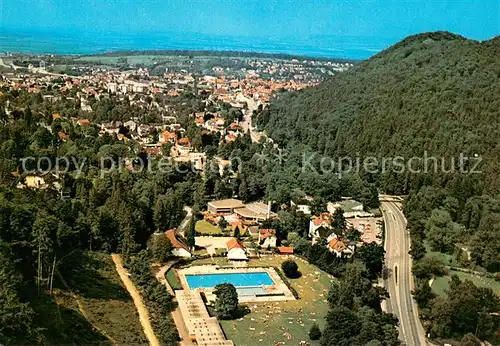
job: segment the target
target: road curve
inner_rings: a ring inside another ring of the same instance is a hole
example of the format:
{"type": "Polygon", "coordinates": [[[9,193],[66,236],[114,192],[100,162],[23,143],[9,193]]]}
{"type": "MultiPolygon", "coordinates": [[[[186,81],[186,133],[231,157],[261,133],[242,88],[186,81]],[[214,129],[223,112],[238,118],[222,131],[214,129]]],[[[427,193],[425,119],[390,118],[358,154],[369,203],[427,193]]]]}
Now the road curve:
{"type": "Polygon", "coordinates": [[[419,319],[417,306],[412,296],[411,292],[414,284],[411,270],[412,262],[409,254],[410,244],[410,236],[406,229],[406,220],[401,209],[401,204],[397,202],[382,201],[381,204],[385,227],[385,235],[386,265],[388,276],[384,281],[384,285],[388,291],[390,296],[389,302],[387,302],[388,311],[396,315],[399,319],[400,338],[406,346],[416,346],[427,345],[424,330],[419,319]]]}

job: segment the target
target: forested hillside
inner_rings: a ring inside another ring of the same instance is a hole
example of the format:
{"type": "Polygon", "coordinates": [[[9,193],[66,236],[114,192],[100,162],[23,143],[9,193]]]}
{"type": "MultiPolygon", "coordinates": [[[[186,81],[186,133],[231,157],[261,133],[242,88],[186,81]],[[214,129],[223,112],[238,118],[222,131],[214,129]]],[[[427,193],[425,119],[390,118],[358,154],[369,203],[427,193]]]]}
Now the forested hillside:
{"type": "Polygon", "coordinates": [[[360,174],[365,180],[375,183],[380,190],[389,193],[409,195],[406,205],[406,212],[413,233],[415,258],[421,258],[425,252],[422,241],[426,237],[434,250],[453,253],[457,241],[472,250],[472,264],[497,272],[500,264],[500,211],[498,207],[498,194],[500,190],[500,113],[500,38],[496,38],[485,42],[477,42],[446,32],[434,32],[409,37],[344,73],[339,74],[319,86],[279,97],[269,108],[256,114],[257,125],[282,146],[292,151],[303,150],[305,145],[319,154],[335,158],[344,156],[365,158],[372,155],[380,159],[402,156],[407,163],[412,157],[436,157],[438,170],[434,172],[434,161],[430,160],[426,173],[422,161],[413,161],[413,169],[422,169],[420,173],[403,172],[388,165],[385,172],[369,173],[361,169],[360,174]],[[460,171],[460,153],[468,158],[460,171]],[[475,164],[481,173],[469,173],[475,164]],[[451,173],[453,158],[455,171],[451,173]],[[434,209],[433,218],[428,221],[434,209]],[[444,218],[445,222],[435,221],[444,218]]]}
{"type": "Polygon", "coordinates": [[[406,39],[344,73],[338,75],[316,87],[287,95],[274,102],[268,110],[259,114],[257,124],[282,146],[293,148],[297,143],[306,144],[319,153],[334,157],[347,155],[352,157],[374,155],[381,157],[403,156],[407,160],[413,156],[422,156],[425,150],[429,155],[448,158],[446,167],[449,167],[450,157],[457,157],[460,152],[471,157],[477,154],[483,157],[481,168],[485,173],[479,177],[459,175],[435,174],[422,175],[386,174],[374,177],[382,188],[388,192],[404,194],[427,183],[452,186],[469,181],[473,184],[460,192],[465,196],[484,192],[495,193],[500,192],[500,182],[495,172],[500,156],[498,144],[500,96],[500,45],[498,39],[481,43],[445,32],[437,32],[413,36],[406,39]]]}

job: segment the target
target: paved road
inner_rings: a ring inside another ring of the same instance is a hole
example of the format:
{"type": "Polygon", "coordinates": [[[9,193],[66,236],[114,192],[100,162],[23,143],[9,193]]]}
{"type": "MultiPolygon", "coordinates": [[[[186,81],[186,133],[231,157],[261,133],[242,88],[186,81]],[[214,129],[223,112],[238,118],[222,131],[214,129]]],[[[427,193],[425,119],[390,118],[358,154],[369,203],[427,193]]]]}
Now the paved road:
{"type": "Polygon", "coordinates": [[[242,127],[244,132],[249,131],[252,141],[253,142],[258,143],[263,135],[261,132],[256,131],[252,125],[251,121],[252,122],[251,118],[254,110],[257,110],[258,106],[257,102],[254,99],[246,97],[242,94],[240,94],[236,97],[238,101],[246,102],[248,107],[246,111],[244,112],[243,119],[240,123],[242,127]]]}
{"type": "Polygon", "coordinates": [[[408,253],[410,246],[410,239],[409,234],[406,229],[406,220],[401,210],[401,204],[396,202],[381,202],[381,208],[383,213],[385,228],[385,236],[386,264],[389,274],[388,278],[384,281],[384,285],[389,292],[390,298],[386,305],[386,310],[395,314],[399,318],[400,324],[400,338],[407,346],[417,346],[426,345],[425,333],[419,319],[417,306],[411,294],[413,287],[413,277],[411,271],[411,259],[408,253]]]}
{"type": "Polygon", "coordinates": [[[185,231],[186,231],[190,221],[191,221],[192,215],[192,208],[188,207],[189,206],[184,206],[184,211],[186,211],[186,215],[182,221],[177,229],[177,231],[181,233],[184,237],[185,235],[185,231]]]}

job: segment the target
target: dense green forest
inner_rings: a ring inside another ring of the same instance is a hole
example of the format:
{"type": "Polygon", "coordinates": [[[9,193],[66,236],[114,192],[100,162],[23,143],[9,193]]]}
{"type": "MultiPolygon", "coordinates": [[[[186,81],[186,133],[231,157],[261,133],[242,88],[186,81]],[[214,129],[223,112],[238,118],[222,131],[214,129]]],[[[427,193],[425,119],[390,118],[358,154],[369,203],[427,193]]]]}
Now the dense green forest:
{"type": "MultiPolygon", "coordinates": [[[[106,154],[116,159],[123,156],[136,157],[134,143],[119,141],[116,136],[100,135],[96,125],[85,127],[75,126],[69,117],[78,114],[78,104],[70,100],[52,103],[43,100],[40,96],[21,92],[3,93],[0,100],[3,110],[10,101],[9,115],[3,111],[0,121],[0,165],[1,169],[0,208],[0,342],[6,344],[65,343],[74,339],[84,343],[103,342],[103,336],[95,331],[77,311],[67,311],[49,326],[46,315],[58,311],[60,302],[52,290],[64,290],[63,277],[68,283],[79,282],[76,277],[81,274],[77,269],[88,251],[113,252],[121,253],[126,261],[140,250],[145,248],[150,235],[157,230],[165,230],[178,226],[184,215],[183,204],[193,205],[194,192],[203,187],[200,176],[193,173],[179,173],[174,170],[152,171],[135,174],[126,169],[117,171],[105,176],[99,173],[99,158],[106,154]],[[15,188],[22,176],[20,161],[23,157],[48,157],[66,156],[75,158],[82,166],[81,174],[77,174],[75,165],[70,167],[70,172],[59,176],[61,188],[31,189],[15,188]],[[63,130],[70,136],[70,141],[62,142],[57,134],[63,130]],[[62,119],[51,120],[54,112],[62,114],[62,119]]],[[[169,314],[169,306],[163,303],[171,299],[163,287],[141,287],[149,293],[148,302],[152,307],[160,301],[165,310],[157,312],[157,332],[164,342],[177,337],[171,320],[165,317],[169,314]]],[[[102,120],[113,119],[113,109],[120,106],[114,103],[107,105],[102,103],[102,120]]],[[[120,113],[123,118],[134,111],[128,108],[120,113]]],[[[154,166],[154,159],[148,162],[154,166]]]]}

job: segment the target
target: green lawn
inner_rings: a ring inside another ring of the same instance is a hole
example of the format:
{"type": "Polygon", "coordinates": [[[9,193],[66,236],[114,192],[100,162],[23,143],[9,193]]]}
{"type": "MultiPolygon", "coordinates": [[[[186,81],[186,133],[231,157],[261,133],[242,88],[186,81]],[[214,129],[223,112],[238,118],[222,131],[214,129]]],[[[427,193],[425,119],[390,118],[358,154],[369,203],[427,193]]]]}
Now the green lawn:
{"type": "MultiPolygon", "coordinates": [[[[300,341],[305,341],[312,345],[319,345],[318,341],[310,341],[308,337],[309,328],[315,322],[323,329],[326,314],[328,310],[327,297],[329,287],[334,278],[303,260],[294,257],[302,274],[299,279],[289,279],[291,286],[298,292],[300,299],[295,301],[260,303],[247,303],[251,312],[239,320],[220,321],[226,336],[239,346],[250,345],[288,345],[298,345],[300,341]]],[[[253,259],[247,264],[252,267],[280,267],[282,262],[290,257],[272,255],[259,259],[253,259]]],[[[223,258],[196,260],[191,265],[214,263],[227,265],[228,261],[223,258]]]]}
{"type": "Polygon", "coordinates": [[[208,235],[219,234],[223,234],[222,230],[218,227],[211,224],[207,221],[205,220],[201,220],[196,223],[195,228],[196,232],[198,232],[201,234],[208,235]]]}
{"type": "Polygon", "coordinates": [[[166,272],[166,278],[169,284],[172,288],[174,290],[182,290],[183,288],[178,278],[175,273],[175,269],[173,268],[172,268],[166,272]]]}
{"type": "Polygon", "coordinates": [[[469,280],[473,282],[476,286],[481,287],[485,287],[490,288],[498,295],[500,295],[500,282],[495,281],[494,279],[462,272],[454,271],[450,271],[450,276],[439,277],[434,280],[432,287],[435,293],[441,296],[446,296],[445,290],[449,289],[449,281],[452,275],[456,275],[462,280],[469,280]]]}
{"type": "Polygon", "coordinates": [[[429,257],[436,257],[440,259],[445,265],[449,265],[458,267],[462,266],[458,263],[457,263],[453,255],[447,253],[443,253],[438,251],[433,251],[430,246],[428,242],[424,240],[424,244],[426,249],[426,256],[429,257]]]}

